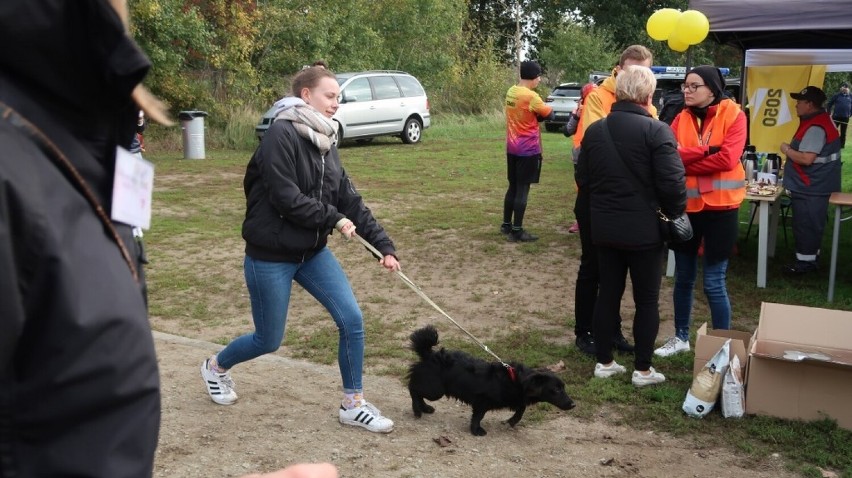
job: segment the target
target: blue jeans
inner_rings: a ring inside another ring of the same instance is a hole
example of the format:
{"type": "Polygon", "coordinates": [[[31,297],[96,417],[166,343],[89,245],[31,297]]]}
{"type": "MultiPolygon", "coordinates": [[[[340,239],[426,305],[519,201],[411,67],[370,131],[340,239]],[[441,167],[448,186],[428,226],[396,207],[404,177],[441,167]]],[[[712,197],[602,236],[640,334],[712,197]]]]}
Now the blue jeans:
{"type": "Polygon", "coordinates": [[[237,338],[218,354],[217,361],[221,367],[230,368],[237,364],[277,350],[283,341],[293,280],[297,282],[329,311],[339,330],[338,363],[345,393],[362,392],[362,377],[365,335],[362,315],[347,277],[333,253],[328,248],[324,248],[304,263],[268,262],[245,257],[244,266],[245,277],[251,300],[252,315],[255,328],[254,332],[237,338]]]}
{"type": "MultiPolygon", "coordinates": [[[[682,340],[688,340],[694,294],[694,288],[697,275],[698,255],[692,253],[675,251],[675,282],[673,291],[674,317],[676,336],[682,340]]],[[[713,329],[729,329],[731,320],[731,307],[726,287],[726,278],[728,259],[720,260],[709,264],[705,257],[703,264],[703,278],[704,290],[710,309],[713,329]]]]}

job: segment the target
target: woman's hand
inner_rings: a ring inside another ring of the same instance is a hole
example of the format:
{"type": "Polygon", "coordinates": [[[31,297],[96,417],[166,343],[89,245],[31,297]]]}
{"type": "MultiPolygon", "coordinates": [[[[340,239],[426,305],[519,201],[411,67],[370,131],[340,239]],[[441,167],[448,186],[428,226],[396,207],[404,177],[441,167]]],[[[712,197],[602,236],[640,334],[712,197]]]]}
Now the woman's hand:
{"type": "Polygon", "coordinates": [[[401,270],[401,266],[396,257],[392,255],[386,255],[378,262],[389,272],[393,272],[401,270]]]}
{"type": "Polygon", "coordinates": [[[336,223],[335,227],[347,240],[351,238],[354,233],[355,233],[356,227],[352,221],[344,217],[336,223]]]}

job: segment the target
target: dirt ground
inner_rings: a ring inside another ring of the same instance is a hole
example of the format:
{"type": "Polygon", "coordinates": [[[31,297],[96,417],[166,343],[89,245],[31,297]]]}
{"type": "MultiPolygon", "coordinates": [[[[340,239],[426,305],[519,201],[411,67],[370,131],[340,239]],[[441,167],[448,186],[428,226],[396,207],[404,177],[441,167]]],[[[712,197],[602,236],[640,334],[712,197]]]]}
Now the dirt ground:
{"type": "Polygon", "coordinates": [[[243,365],[235,376],[241,400],[231,406],[218,406],[208,399],[199,376],[200,359],[222,347],[212,343],[154,332],[160,362],[163,394],[162,426],[155,471],[157,477],[214,477],[239,476],[252,472],[268,472],[296,462],[330,462],[338,466],[341,477],[466,477],[475,476],[506,477],[611,477],[628,476],[651,477],[794,477],[783,469],[780,459],[763,469],[744,468],[745,461],[729,450],[708,448],[697,442],[627,427],[606,425],[606,411],[595,421],[579,420],[569,412],[553,411],[555,418],[531,425],[523,420],[514,430],[503,423],[512,413],[504,410],[487,414],[483,424],[489,434],[481,438],[468,434],[469,408],[449,399],[436,402],[437,413],[417,420],[413,417],[406,390],[395,377],[365,376],[371,389],[382,390],[381,396],[372,398],[395,423],[395,430],[386,436],[340,425],[337,421],[339,375],[336,367],[319,365],[270,354],[243,365]],[[449,438],[449,446],[440,446],[435,440],[441,437],[449,438]]]}
{"type": "MultiPolygon", "coordinates": [[[[155,471],[157,477],[222,477],[272,471],[297,462],[331,462],[339,468],[341,477],[468,477],[478,475],[496,477],[613,477],[621,476],[762,477],[790,477],[780,458],[771,460],[764,469],[754,469],[754,463],[728,449],[708,448],[701,443],[610,423],[615,422],[605,409],[591,420],[553,409],[551,417],[539,422],[522,421],[514,430],[501,422],[511,416],[509,411],[489,412],[482,423],[489,435],[477,438],[468,433],[469,408],[450,399],[436,402],[436,414],[415,420],[405,388],[397,377],[373,373],[381,364],[366,364],[365,386],[367,397],[395,422],[395,430],[386,436],[340,425],[337,420],[340,380],[336,366],[317,365],[289,357],[287,348],[239,366],[233,373],[241,400],[229,407],[214,404],[207,396],[198,373],[202,358],[222,348],[212,341],[250,330],[248,301],[241,275],[241,244],[236,242],[196,253],[199,257],[212,254],[221,268],[211,265],[201,273],[218,277],[224,290],[242,291],[217,303],[222,318],[214,326],[192,330],[170,318],[153,316],[156,340],[163,388],[163,417],[155,471]],[[451,442],[443,448],[435,441],[443,436],[451,442]]],[[[446,260],[445,251],[459,251],[461,239],[450,237],[425,238],[426,246],[399,244],[406,274],[446,311],[485,341],[497,327],[560,327],[567,341],[574,340],[563,318],[573,315],[572,291],[568,286],[576,275],[576,238],[567,234],[567,223],[545,252],[531,255],[495,237],[491,244],[471,247],[475,259],[465,263],[461,274],[458,263],[446,260]],[[513,274],[494,274],[493,270],[511,270],[513,274]]],[[[332,246],[347,271],[366,316],[378,314],[389,323],[401,324],[405,334],[425,323],[447,322],[392,274],[384,274],[360,246],[333,237],[332,246]]],[[[308,295],[295,288],[288,333],[305,333],[305,327],[329,326],[330,320],[308,295]]],[[[661,336],[672,332],[670,309],[663,300],[661,336]]],[[[371,340],[398,340],[403,347],[406,335],[371,340]]],[[[632,316],[628,299],[622,313],[632,316]]],[[[176,294],[170,301],[192,300],[176,294]]]]}

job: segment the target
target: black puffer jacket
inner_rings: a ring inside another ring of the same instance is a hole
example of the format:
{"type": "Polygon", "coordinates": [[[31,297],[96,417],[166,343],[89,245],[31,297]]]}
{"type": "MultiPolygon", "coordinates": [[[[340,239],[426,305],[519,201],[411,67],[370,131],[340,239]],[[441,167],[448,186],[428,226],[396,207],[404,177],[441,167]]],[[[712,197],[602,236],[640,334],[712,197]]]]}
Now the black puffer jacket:
{"type": "Polygon", "coordinates": [[[328,237],[339,219],[346,217],[355,224],[357,234],[363,237],[384,255],[395,255],[394,245],[383,229],[376,221],[342,167],[336,145],[323,157],[312,143],[299,135],[289,120],[278,120],[271,125],[249,163],[244,181],[247,209],[242,231],[246,243],[246,254],[255,259],[276,262],[301,262],[309,259],[326,245],[328,237]]]}
{"type": "Polygon", "coordinates": [[[141,282],[134,281],[131,265],[140,271],[139,251],[128,226],[113,223],[119,239],[110,234],[109,219],[116,145],[130,141],[138,109],[131,100],[131,91],[148,70],[149,62],[127,35],[116,14],[105,0],[4,0],[0,5],[0,46],[0,90],[0,101],[6,105],[0,118],[0,476],[33,477],[61,476],[142,478],[151,477],[160,421],[159,375],[141,282]],[[56,160],[58,150],[86,184],[107,215],[100,218],[67,167],[56,160]],[[120,244],[131,254],[123,259],[120,244]]]}
{"type": "Polygon", "coordinates": [[[686,208],[685,172],[676,148],[676,141],[670,127],[663,122],[653,119],[647,111],[639,105],[621,101],[614,104],[607,118],[591,124],[585,134],[575,176],[580,191],[588,194],[591,212],[591,233],[594,244],[626,249],[642,249],[655,247],[663,242],[655,210],[657,205],[668,215],[680,215],[686,208]],[[633,173],[624,162],[629,162],[638,177],[638,183],[646,187],[646,193],[637,190],[637,181],[631,178],[633,173]],[[615,144],[615,149],[607,140],[602,128],[607,126],[615,144]],[[648,197],[655,201],[653,208],[648,197]]]}

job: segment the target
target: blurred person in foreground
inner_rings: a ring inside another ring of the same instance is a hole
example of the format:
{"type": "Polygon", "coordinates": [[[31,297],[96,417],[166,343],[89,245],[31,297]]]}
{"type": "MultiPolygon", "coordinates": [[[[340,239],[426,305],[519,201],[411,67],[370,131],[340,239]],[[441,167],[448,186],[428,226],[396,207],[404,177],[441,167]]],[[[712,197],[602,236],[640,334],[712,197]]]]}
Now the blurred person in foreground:
{"type": "Polygon", "coordinates": [[[333,73],[323,67],[310,67],[299,72],[293,79],[291,96],[278,101],[276,117],[248,164],[244,180],[247,209],[242,231],[245,242],[244,272],[251,303],[254,332],[236,338],[221,351],[201,363],[201,375],[211,399],[219,405],[232,405],[238,398],[229,370],[236,365],[277,350],[284,339],[289,302],[294,281],[301,286],[328,310],[338,329],[338,363],[344,389],[337,415],[341,424],[365,428],[371,432],[390,433],[395,424],[365,398],[362,383],[365,334],[362,314],[344,270],[327,244],[328,237],[335,229],[348,239],[357,232],[383,255],[378,262],[388,271],[400,271],[394,244],[366,206],[342,165],[337,150],[337,128],[331,118],[338,108],[339,86],[333,73]]]}
{"type": "Polygon", "coordinates": [[[683,166],[678,155],[674,136],[668,125],[653,118],[650,110],[657,81],[650,69],[641,66],[627,66],[622,69],[616,79],[616,100],[606,118],[588,126],[575,173],[578,186],[588,194],[590,205],[590,234],[598,255],[600,286],[594,309],[594,338],[597,345],[594,376],[605,379],[627,371],[613,359],[612,337],[618,332],[620,308],[628,271],[631,279],[635,312],[633,328],[635,343],[634,370],[631,383],[639,387],[665,382],[665,377],[651,366],[654,345],[659,327],[659,300],[664,244],[656,208],[671,217],[682,215],[687,201],[683,166]]]}
{"type": "Polygon", "coordinates": [[[539,123],[552,115],[552,107],[548,106],[534,90],[540,84],[542,69],[536,61],[523,61],[520,66],[520,82],[508,89],[505,99],[505,112],[507,124],[506,149],[507,155],[507,176],[509,185],[504,197],[503,220],[500,230],[510,242],[532,242],[538,240],[538,236],[531,234],[522,227],[531,184],[539,183],[542,163],[542,149],[539,123]]]}
{"type": "Polygon", "coordinates": [[[151,64],[127,33],[127,10],[123,0],[5,0],[0,11],[0,73],[0,381],[0,476],[151,477],[160,421],[160,381],[145,300],[144,253],[130,226],[115,219],[114,182],[118,157],[132,157],[126,150],[134,136],[140,109],[157,122],[169,123],[162,106],[140,84],[151,64]]]}
{"type": "Polygon", "coordinates": [[[801,122],[790,143],[781,143],[780,150],[787,158],[784,169],[784,186],[790,193],[793,216],[792,225],[797,260],[783,269],[789,274],[800,275],[818,270],[818,258],[824,232],[831,193],[841,190],[841,160],[842,138],[832,123],[832,118],[822,106],[827,96],[817,86],[808,86],[799,92],[789,94],[796,102],[796,112],[801,122]]]}
{"type": "Polygon", "coordinates": [[[671,245],[675,258],[675,279],[673,294],[675,335],[654,351],[656,355],[664,357],[690,350],[689,335],[699,257],[699,248],[703,240],[703,287],[710,310],[713,329],[730,329],[732,312],[726,284],[728,263],[738,236],[739,224],[739,207],[745,196],[745,172],[740,160],[745,147],[747,134],[746,117],[739,105],[725,94],[725,81],[720,70],[713,66],[697,66],[687,74],[682,86],[685,107],[673,121],[671,127],[678,142],[678,151],[686,171],[688,200],[686,209],[694,231],[694,238],[684,243],[671,245]]]}
{"type": "MultiPolygon", "coordinates": [[[[580,235],[581,247],[581,256],[575,286],[575,345],[581,352],[595,357],[598,348],[593,335],[593,322],[595,303],[598,295],[599,279],[598,255],[590,235],[590,204],[588,192],[579,187],[575,202],[574,211],[580,235]]],[[[611,75],[599,86],[590,91],[585,100],[576,133],[573,138],[574,152],[579,155],[586,129],[595,122],[607,116],[616,100],[616,85],[617,77],[624,68],[635,65],[650,68],[654,57],[647,47],[639,45],[631,45],[623,51],[611,75]]],[[[623,352],[632,352],[634,348],[623,335],[619,312],[618,319],[619,326],[614,330],[614,336],[611,342],[612,346],[623,352]]],[[[656,117],[656,110],[652,105],[650,111],[652,117],[656,117]]]]}

